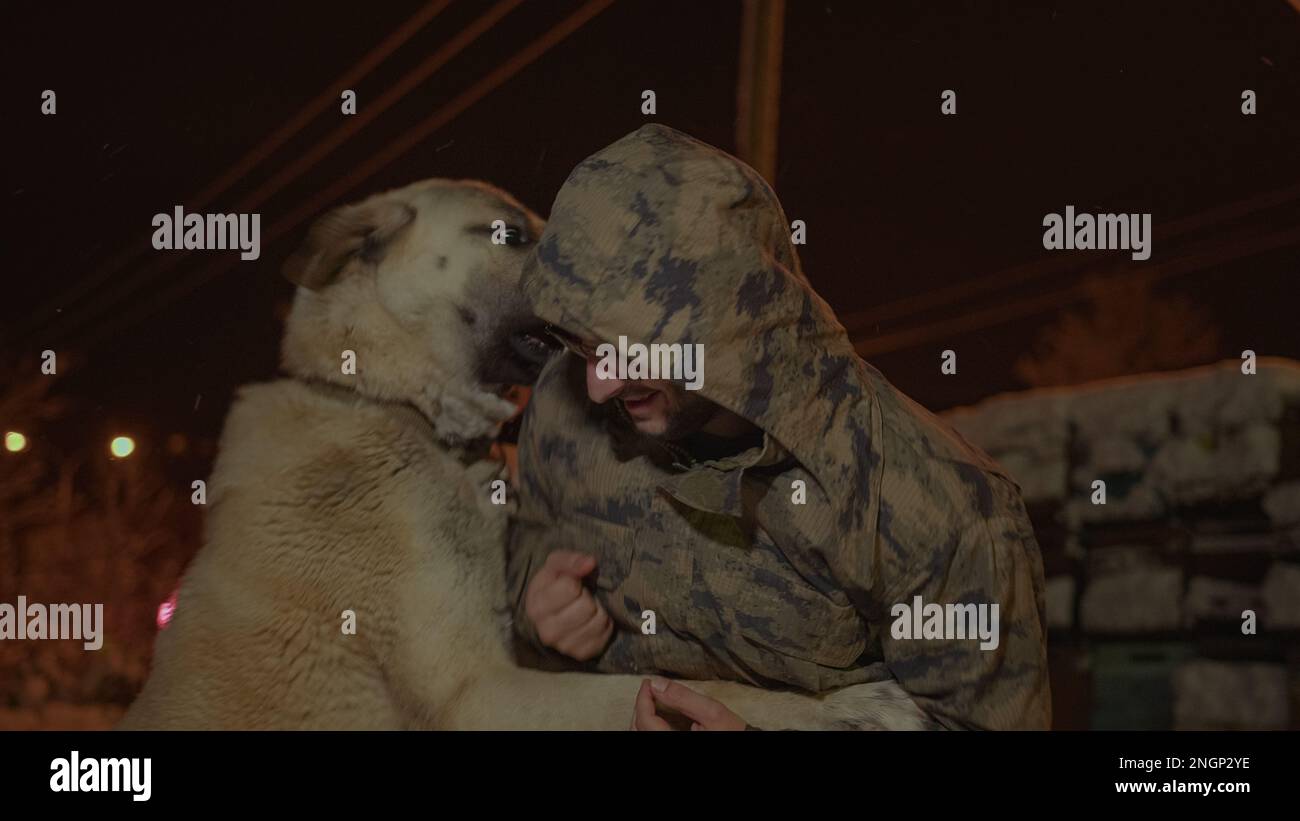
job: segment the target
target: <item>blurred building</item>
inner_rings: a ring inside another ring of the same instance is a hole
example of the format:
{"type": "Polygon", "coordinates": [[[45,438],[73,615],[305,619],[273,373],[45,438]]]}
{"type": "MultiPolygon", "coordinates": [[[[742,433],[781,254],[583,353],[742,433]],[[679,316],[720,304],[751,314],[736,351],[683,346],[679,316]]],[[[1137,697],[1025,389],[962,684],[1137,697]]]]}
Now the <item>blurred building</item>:
{"type": "Polygon", "coordinates": [[[1057,728],[1079,729],[1285,729],[1300,726],[1296,695],[1300,690],[1300,362],[1264,358],[1255,373],[1243,373],[1243,362],[1006,394],[943,414],[960,432],[1004,465],[1021,485],[1044,557],[1047,580],[1050,661],[1057,728]]]}

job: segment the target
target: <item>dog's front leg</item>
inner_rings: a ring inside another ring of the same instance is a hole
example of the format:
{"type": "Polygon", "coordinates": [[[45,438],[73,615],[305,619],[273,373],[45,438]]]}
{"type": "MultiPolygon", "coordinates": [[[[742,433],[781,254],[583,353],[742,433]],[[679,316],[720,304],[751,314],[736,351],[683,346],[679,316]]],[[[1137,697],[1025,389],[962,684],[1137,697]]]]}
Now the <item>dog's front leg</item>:
{"type": "Polygon", "coordinates": [[[631,725],[636,695],[641,679],[635,676],[607,675],[580,673],[551,673],[510,666],[482,670],[443,712],[446,719],[444,726],[450,729],[553,730],[627,730],[631,725]]]}
{"type": "Polygon", "coordinates": [[[385,681],[408,726],[415,728],[454,729],[627,729],[631,722],[640,677],[577,673],[550,673],[517,667],[510,658],[504,639],[504,626],[494,620],[490,591],[499,583],[500,569],[486,563],[480,568],[466,555],[459,561],[443,561],[404,575],[389,609],[394,640],[380,652],[385,681]]]}
{"type": "MultiPolygon", "coordinates": [[[[550,673],[516,668],[497,671],[468,685],[445,710],[446,726],[464,729],[628,729],[632,721],[636,694],[643,677],[578,673],[550,673]]],[[[733,682],[709,681],[686,681],[681,683],[720,702],[750,725],[763,729],[830,730],[921,730],[935,725],[893,680],[851,686],[817,696],[791,692],[765,690],[733,682]]]]}

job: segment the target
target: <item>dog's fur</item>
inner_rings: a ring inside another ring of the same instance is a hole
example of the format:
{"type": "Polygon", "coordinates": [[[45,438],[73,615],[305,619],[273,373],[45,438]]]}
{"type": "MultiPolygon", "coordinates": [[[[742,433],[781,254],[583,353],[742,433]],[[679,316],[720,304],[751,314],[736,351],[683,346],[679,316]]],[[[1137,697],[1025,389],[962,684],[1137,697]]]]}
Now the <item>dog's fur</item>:
{"type": "MultiPolygon", "coordinates": [[[[509,345],[512,330],[531,320],[516,287],[526,248],[490,242],[491,221],[501,218],[527,240],[539,236],[542,221],[506,194],[482,183],[431,180],[371,198],[322,217],[285,271],[300,287],[287,324],[282,360],[290,378],[242,388],[229,412],[209,490],[206,542],[184,578],[173,623],[159,635],[151,678],[121,724],[123,728],[628,728],[640,677],[546,672],[516,667],[508,650],[504,581],[505,507],[490,505],[490,482],[504,475],[499,464],[480,457],[474,443],[492,434],[516,408],[500,396],[500,385],[535,377],[537,361],[509,345]],[[344,351],[356,352],[356,375],[342,374],[344,351]],[[342,613],[355,612],[356,635],[344,635],[342,613]]],[[[862,685],[821,698],[761,690],[721,681],[690,685],[720,700],[757,727],[918,727],[924,717],[894,682],[862,685]]]]}

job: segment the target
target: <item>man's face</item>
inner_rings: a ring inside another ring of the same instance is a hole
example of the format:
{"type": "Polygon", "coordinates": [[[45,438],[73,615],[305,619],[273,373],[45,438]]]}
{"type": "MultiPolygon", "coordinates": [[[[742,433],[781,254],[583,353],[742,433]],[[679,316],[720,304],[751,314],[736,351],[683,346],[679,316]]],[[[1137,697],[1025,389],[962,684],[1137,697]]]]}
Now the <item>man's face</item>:
{"type": "Polygon", "coordinates": [[[715,404],[671,382],[662,380],[632,380],[602,379],[597,374],[597,358],[589,357],[586,361],[586,385],[589,398],[599,405],[613,400],[620,403],[628,418],[641,434],[656,438],[677,440],[703,429],[721,409],[715,404]]]}
{"type": "Polygon", "coordinates": [[[671,381],[661,380],[625,380],[602,378],[597,374],[599,342],[581,339],[551,325],[549,330],[562,345],[585,360],[587,394],[592,403],[603,404],[612,401],[619,403],[627,418],[642,435],[660,439],[677,440],[699,431],[725,424],[732,415],[719,406],[671,381]]]}

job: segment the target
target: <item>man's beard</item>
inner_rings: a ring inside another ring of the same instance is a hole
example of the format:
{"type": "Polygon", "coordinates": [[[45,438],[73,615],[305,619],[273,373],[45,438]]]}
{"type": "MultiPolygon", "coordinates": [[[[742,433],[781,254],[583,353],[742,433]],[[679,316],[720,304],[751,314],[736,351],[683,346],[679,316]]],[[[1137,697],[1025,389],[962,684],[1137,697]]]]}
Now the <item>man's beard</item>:
{"type": "Polygon", "coordinates": [[[654,434],[641,432],[637,427],[619,400],[619,418],[640,436],[656,441],[676,442],[699,431],[713,419],[720,409],[720,406],[700,396],[683,391],[679,393],[671,394],[665,391],[664,395],[667,401],[667,423],[663,432],[654,434]]]}

